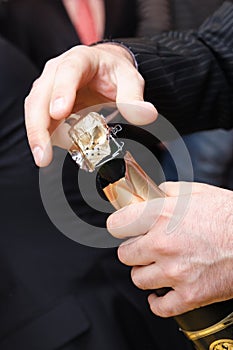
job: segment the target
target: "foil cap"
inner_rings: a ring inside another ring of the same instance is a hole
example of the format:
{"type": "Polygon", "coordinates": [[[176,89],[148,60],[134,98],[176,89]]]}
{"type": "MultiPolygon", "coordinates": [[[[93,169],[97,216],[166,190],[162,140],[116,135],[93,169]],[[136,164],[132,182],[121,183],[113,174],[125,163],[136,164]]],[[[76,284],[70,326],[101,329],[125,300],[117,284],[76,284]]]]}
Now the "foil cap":
{"type": "Polygon", "coordinates": [[[73,160],[78,164],[80,168],[90,172],[94,171],[96,166],[106,157],[111,154],[110,141],[110,130],[103,115],[96,112],[91,112],[84,117],[77,114],[71,114],[69,118],[66,121],[71,127],[68,133],[72,141],[72,145],[69,152],[73,160]]]}

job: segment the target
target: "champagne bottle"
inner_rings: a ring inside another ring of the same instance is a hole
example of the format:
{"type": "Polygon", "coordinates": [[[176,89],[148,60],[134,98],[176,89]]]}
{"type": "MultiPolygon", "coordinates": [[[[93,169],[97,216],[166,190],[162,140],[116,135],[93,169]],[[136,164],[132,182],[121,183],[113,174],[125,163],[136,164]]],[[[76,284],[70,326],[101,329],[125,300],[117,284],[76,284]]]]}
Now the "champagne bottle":
{"type": "MultiPolygon", "coordinates": [[[[80,168],[89,171],[94,171],[98,169],[96,180],[97,189],[101,196],[110,201],[116,210],[132,203],[165,197],[166,195],[143,170],[128,151],[123,152],[123,144],[115,140],[116,134],[121,129],[121,125],[117,125],[113,128],[109,128],[104,117],[96,112],[92,112],[84,116],[73,114],[65,121],[71,126],[68,133],[72,141],[72,145],[69,151],[74,161],[78,164],[80,168]],[[113,143],[113,148],[109,147],[111,142],[113,143]]],[[[217,303],[196,309],[175,317],[180,329],[193,343],[197,350],[233,350],[233,299],[217,303]]],[[[171,288],[167,287],[153,291],[160,297],[169,292],[171,288]]]]}
{"type": "Polygon", "coordinates": [[[193,310],[186,313],[182,315],[175,317],[175,319],[184,333],[195,345],[196,349],[201,350],[222,350],[224,349],[233,350],[233,300],[231,299],[223,302],[216,303],[193,310]]]}
{"type": "MultiPolygon", "coordinates": [[[[97,186],[99,192],[103,191],[104,195],[112,204],[117,209],[132,203],[166,196],[146,174],[137,163],[129,152],[126,152],[123,159],[113,159],[102,165],[97,174],[97,186]]],[[[176,316],[175,319],[179,326],[181,331],[192,341],[196,349],[201,350],[222,350],[224,349],[233,350],[233,300],[220,302],[193,310],[182,315],[176,316]]],[[[158,296],[164,296],[171,288],[167,287],[154,291],[158,296]]]]}

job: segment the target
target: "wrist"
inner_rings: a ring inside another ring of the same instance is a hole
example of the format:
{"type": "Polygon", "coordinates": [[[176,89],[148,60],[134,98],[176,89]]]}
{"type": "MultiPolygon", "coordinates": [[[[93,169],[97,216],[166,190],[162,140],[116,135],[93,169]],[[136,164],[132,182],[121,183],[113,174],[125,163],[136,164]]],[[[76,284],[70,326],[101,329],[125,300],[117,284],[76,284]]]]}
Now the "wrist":
{"type": "Polygon", "coordinates": [[[109,49],[109,45],[111,45],[111,53],[115,53],[125,57],[130,63],[132,63],[135,68],[138,69],[138,65],[134,55],[132,51],[131,51],[129,47],[125,46],[123,42],[117,41],[103,40],[98,42],[97,42],[90,45],[91,46],[95,46],[98,48],[100,48],[106,50],[108,53],[109,49]]]}

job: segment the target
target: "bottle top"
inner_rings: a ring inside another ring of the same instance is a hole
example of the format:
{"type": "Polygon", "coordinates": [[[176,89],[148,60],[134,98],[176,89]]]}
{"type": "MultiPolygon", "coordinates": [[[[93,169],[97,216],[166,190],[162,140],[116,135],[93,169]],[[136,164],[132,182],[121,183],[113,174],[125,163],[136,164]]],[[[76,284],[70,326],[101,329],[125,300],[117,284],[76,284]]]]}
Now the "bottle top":
{"type": "Polygon", "coordinates": [[[91,112],[84,116],[81,116],[77,114],[71,114],[70,117],[65,122],[71,126],[68,133],[72,141],[72,145],[69,152],[73,160],[78,164],[80,168],[90,172],[92,172],[98,167],[104,163],[117,156],[122,150],[124,143],[122,142],[117,142],[116,137],[117,132],[121,130],[121,126],[119,124],[113,127],[109,127],[107,124],[106,119],[103,115],[96,112],[91,112]]]}

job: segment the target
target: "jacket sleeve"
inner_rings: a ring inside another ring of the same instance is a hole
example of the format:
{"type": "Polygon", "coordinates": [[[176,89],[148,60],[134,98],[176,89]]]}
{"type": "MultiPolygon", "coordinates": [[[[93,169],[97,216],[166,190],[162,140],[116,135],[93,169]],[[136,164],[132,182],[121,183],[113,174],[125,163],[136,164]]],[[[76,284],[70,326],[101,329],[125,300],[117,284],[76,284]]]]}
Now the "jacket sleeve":
{"type": "Polygon", "coordinates": [[[129,48],[134,55],[137,62],[139,71],[145,80],[145,100],[152,102],[161,114],[169,120],[180,132],[184,133],[213,128],[233,128],[233,1],[227,1],[210,17],[205,21],[197,31],[189,31],[183,32],[171,31],[148,38],[122,40],[122,44],[129,48]]]}

